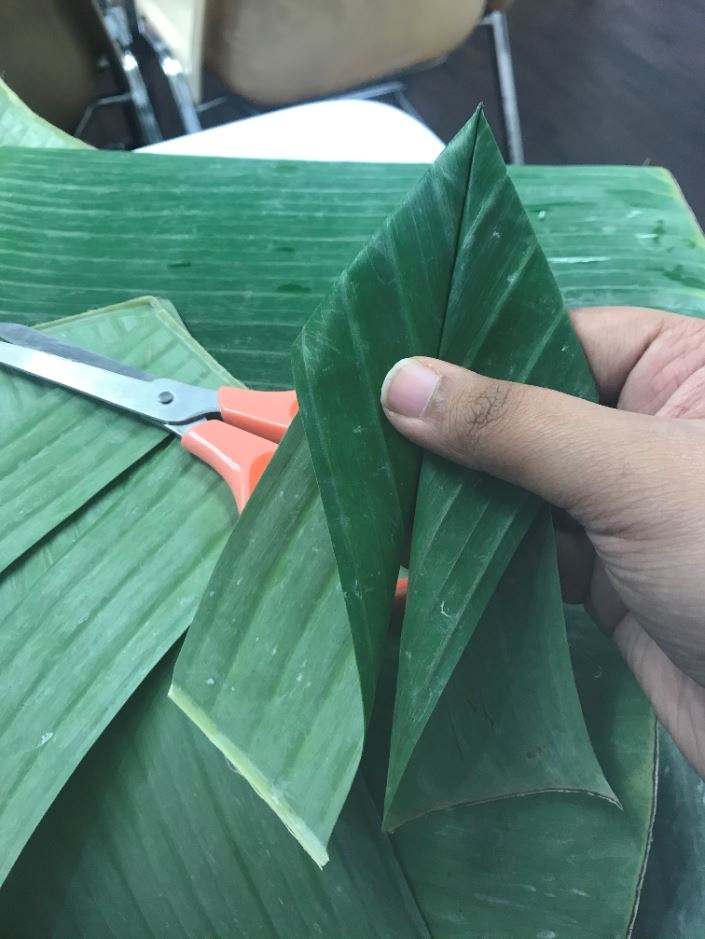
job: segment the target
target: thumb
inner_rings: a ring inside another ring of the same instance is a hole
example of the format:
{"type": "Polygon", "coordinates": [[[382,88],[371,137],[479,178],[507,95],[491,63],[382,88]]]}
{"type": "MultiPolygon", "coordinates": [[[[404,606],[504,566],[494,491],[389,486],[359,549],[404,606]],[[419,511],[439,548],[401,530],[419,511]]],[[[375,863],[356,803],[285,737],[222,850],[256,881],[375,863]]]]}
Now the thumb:
{"type": "Polygon", "coordinates": [[[586,527],[600,528],[630,521],[616,518],[638,497],[657,490],[667,470],[663,454],[674,457],[674,421],[614,410],[548,389],[492,379],[436,359],[420,357],[399,361],[387,375],[382,390],[382,404],[388,418],[398,431],[417,443],[466,466],[486,472],[527,489],[568,511],[586,527]]]}

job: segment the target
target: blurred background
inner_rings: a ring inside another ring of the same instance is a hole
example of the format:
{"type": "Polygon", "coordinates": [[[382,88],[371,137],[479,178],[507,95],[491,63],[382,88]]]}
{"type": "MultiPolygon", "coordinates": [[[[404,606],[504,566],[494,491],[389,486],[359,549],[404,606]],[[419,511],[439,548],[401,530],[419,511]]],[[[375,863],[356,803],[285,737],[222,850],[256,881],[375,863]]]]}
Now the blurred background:
{"type": "Polygon", "coordinates": [[[2,0],[0,7],[0,74],[15,92],[46,119],[98,147],[133,149],[306,102],[344,98],[373,99],[411,114],[447,142],[482,101],[508,161],[550,164],[615,163],[664,165],[673,172],[702,225],[705,221],[705,188],[702,183],[705,136],[705,6],[700,0],[369,0],[2,0]]]}

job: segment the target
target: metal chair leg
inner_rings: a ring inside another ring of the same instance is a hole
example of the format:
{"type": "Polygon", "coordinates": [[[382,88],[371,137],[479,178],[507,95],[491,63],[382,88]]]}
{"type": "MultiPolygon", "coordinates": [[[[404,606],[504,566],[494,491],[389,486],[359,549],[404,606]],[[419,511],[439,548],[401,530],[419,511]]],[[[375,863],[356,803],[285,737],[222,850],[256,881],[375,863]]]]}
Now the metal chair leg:
{"type": "Polygon", "coordinates": [[[190,134],[202,130],[200,119],[192,97],[190,88],[180,62],[173,54],[165,42],[141,20],[140,25],[141,35],[150,45],[157,58],[161,70],[167,80],[173,101],[177,109],[186,134],[190,134]]]}
{"type": "Polygon", "coordinates": [[[177,111],[185,133],[199,132],[202,127],[187,81],[180,63],[160,36],[144,22],[138,11],[134,0],[100,0],[100,6],[107,29],[118,51],[121,65],[129,90],[143,143],[148,144],[160,142],[163,138],[137,56],[138,46],[142,43],[140,55],[144,62],[144,50],[156,62],[167,83],[172,102],[177,111]]]}
{"type": "Polygon", "coordinates": [[[134,8],[131,4],[105,2],[102,7],[104,20],[107,30],[117,49],[120,62],[144,145],[156,143],[164,139],[157,120],[138,61],[131,48],[135,37],[133,32],[134,26],[131,14],[134,8]]]}
{"type": "Polygon", "coordinates": [[[508,148],[509,162],[513,164],[524,164],[523,141],[518,107],[516,87],[506,15],[502,10],[486,14],[481,23],[490,28],[493,40],[496,67],[508,148]]]}

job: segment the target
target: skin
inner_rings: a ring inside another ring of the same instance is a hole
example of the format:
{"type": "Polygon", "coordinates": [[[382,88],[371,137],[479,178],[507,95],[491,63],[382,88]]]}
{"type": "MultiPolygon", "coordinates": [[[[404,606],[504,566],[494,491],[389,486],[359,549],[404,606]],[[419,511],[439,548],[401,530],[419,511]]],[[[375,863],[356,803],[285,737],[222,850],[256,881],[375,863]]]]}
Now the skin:
{"type": "Polygon", "coordinates": [[[585,603],[599,627],[612,636],[662,721],[699,774],[705,779],[705,321],[651,309],[606,307],[574,310],[570,315],[600,391],[600,405],[541,388],[497,381],[432,358],[405,359],[391,370],[383,386],[382,403],[389,420],[406,437],[457,462],[530,489],[560,509],[557,535],[561,577],[566,600],[585,603]]]}

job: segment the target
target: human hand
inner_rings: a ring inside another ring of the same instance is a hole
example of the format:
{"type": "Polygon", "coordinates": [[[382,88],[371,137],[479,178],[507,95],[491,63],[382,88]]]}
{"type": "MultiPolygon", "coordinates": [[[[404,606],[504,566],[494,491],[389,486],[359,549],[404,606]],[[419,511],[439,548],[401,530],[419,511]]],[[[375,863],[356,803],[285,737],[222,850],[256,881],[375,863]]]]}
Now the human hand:
{"type": "Polygon", "coordinates": [[[589,362],[600,393],[600,405],[541,388],[490,379],[441,361],[422,357],[398,362],[385,379],[381,400],[390,423],[410,439],[453,460],[524,487],[567,512],[574,521],[572,529],[557,532],[561,578],[566,600],[584,603],[601,629],[611,633],[662,721],[695,769],[705,778],[705,321],[651,309],[607,307],[571,311],[572,322],[589,362]]]}

